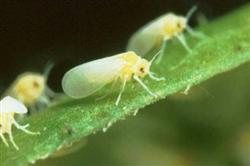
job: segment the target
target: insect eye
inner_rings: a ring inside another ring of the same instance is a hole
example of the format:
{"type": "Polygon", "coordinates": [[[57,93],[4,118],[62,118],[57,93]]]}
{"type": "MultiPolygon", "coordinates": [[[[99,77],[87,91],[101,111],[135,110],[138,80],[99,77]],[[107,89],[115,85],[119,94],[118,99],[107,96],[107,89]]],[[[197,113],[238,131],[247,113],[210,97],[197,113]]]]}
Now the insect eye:
{"type": "Polygon", "coordinates": [[[141,73],[144,73],[145,71],[143,67],[142,67],[139,69],[141,73]]]}
{"type": "Polygon", "coordinates": [[[39,83],[37,81],[33,81],[33,87],[35,88],[39,88],[39,83]]]}
{"type": "Polygon", "coordinates": [[[177,27],[180,28],[182,27],[180,22],[177,22],[177,27]]]}

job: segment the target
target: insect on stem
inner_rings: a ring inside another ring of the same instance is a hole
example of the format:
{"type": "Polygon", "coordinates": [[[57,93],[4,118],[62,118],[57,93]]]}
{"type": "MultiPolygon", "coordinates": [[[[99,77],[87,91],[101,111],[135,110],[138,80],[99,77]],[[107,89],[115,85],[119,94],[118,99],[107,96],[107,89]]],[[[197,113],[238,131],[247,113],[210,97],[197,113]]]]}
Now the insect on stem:
{"type": "Polygon", "coordinates": [[[5,145],[8,147],[9,147],[9,143],[8,145],[6,138],[5,140],[4,134],[8,134],[10,142],[14,147],[17,150],[19,150],[19,148],[15,142],[12,133],[12,125],[13,125],[18,129],[19,129],[28,134],[35,135],[40,134],[40,132],[32,132],[26,129],[28,126],[29,128],[29,124],[23,125],[23,126],[18,124],[15,119],[15,114],[24,114],[28,112],[27,107],[25,107],[25,105],[14,98],[13,98],[9,96],[5,96],[0,102],[0,108],[1,106],[0,113],[0,137],[5,145]]]}
{"type": "MultiPolygon", "coordinates": [[[[64,76],[62,82],[62,86],[65,93],[69,96],[75,99],[79,98],[83,98],[91,95],[101,89],[106,85],[110,83],[115,83],[117,79],[121,80],[122,84],[121,89],[115,103],[116,107],[119,103],[127,82],[134,78],[138,82],[139,82],[142,87],[152,96],[156,97],[147,87],[144,83],[140,80],[149,74],[151,65],[160,54],[160,51],[154,55],[152,59],[149,61],[146,59],[142,58],[132,51],[126,52],[96,60],[86,63],[80,65],[75,67],[67,72],[64,76]],[[105,68],[102,67],[105,66],[105,68]],[[84,77],[81,76],[84,75],[84,77]]],[[[152,79],[159,80],[155,76],[151,76],[152,79]]],[[[108,91],[112,92],[112,89],[108,91]]]]}

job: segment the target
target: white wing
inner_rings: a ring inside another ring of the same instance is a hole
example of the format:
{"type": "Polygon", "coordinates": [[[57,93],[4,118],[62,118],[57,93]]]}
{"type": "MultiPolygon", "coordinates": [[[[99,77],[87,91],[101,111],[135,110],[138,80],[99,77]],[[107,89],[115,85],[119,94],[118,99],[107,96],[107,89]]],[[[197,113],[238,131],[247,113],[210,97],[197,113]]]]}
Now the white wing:
{"type": "Polygon", "coordinates": [[[133,51],[137,53],[139,55],[143,57],[144,56],[155,47],[159,45],[159,47],[162,41],[163,41],[163,37],[161,33],[162,29],[163,22],[166,15],[164,15],[150,22],[141,28],[135,33],[133,34],[128,43],[127,50],[128,51],[133,51]]]}
{"type": "Polygon", "coordinates": [[[27,113],[27,109],[22,103],[15,99],[9,96],[5,97],[0,101],[0,114],[1,112],[5,113],[9,113],[12,112],[24,114],[25,113],[27,113]]]}
{"type": "Polygon", "coordinates": [[[62,81],[62,87],[65,93],[69,96],[73,98],[82,98],[90,95],[97,91],[103,87],[107,84],[114,80],[114,78],[118,76],[120,70],[124,63],[120,57],[118,57],[122,54],[117,55],[92,61],[78,66],[72,69],[65,74],[62,81]]]}
{"type": "Polygon", "coordinates": [[[156,46],[159,40],[159,35],[152,33],[148,33],[147,31],[143,31],[141,32],[135,32],[137,33],[133,35],[129,41],[127,48],[127,51],[133,51],[138,54],[138,55],[143,57],[156,46]]]}

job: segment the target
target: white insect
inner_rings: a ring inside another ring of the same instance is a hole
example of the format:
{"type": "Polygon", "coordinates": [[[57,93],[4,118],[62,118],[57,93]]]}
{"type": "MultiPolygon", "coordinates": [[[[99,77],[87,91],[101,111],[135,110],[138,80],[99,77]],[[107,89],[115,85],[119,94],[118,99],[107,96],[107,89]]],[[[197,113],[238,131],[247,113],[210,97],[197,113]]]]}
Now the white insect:
{"type": "Polygon", "coordinates": [[[51,64],[47,66],[45,71],[44,74],[29,72],[24,73],[19,75],[17,78],[11,85],[4,94],[4,96],[11,96],[22,102],[24,105],[30,108],[34,108],[36,106],[47,105],[50,101],[50,97],[54,97],[55,93],[46,85],[49,73],[52,67],[52,64],[51,64]]]}
{"type": "Polygon", "coordinates": [[[134,52],[131,51],[104,58],[86,63],[73,68],[64,75],[62,82],[62,87],[65,93],[69,96],[73,98],[83,98],[88,96],[94,93],[102,88],[109,83],[113,82],[115,84],[119,78],[122,82],[121,90],[118,97],[116,101],[117,106],[120,100],[120,99],[125,87],[126,83],[132,79],[136,80],[150,95],[156,97],[156,95],[152,92],[149,89],[143,82],[141,79],[147,75],[152,79],[157,81],[164,80],[164,78],[157,78],[150,70],[151,64],[159,54],[157,54],[153,57],[151,61],[148,61],[138,56],[134,52]]]}
{"type": "MultiPolygon", "coordinates": [[[[192,28],[188,25],[188,21],[195,11],[196,11],[197,7],[196,6],[192,8],[191,8],[187,15],[185,16],[180,16],[173,13],[168,13],[160,17],[146,25],[137,31],[130,39],[127,48],[127,50],[131,50],[136,52],[139,55],[144,56],[155,48],[159,48],[164,49],[166,45],[167,41],[173,38],[177,38],[184,47],[190,54],[191,50],[187,44],[183,33],[186,29],[192,36],[203,38],[203,34],[193,31],[192,28]]],[[[161,54],[159,58],[161,58],[161,54]]]]}
{"type": "Polygon", "coordinates": [[[26,129],[29,125],[30,124],[27,124],[23,126],[19,125],[14,118],[15,114],[23,114],[27,113],[27,108],[20,102],[13,98],[9,96],[5,97],[0,101],[0,136],[4,144],[8,147],[9,147],[9,143],[8,145],[6,138],[5,140],[4,134],[8,134],[9,136],[10,141],[17,150],[19,150],[19,148],[16,144],[13,138],[12,131],[12,125],[26,133],[29,134],[33,135],[40,134],[39,132],[32,132],[26,129]]]}

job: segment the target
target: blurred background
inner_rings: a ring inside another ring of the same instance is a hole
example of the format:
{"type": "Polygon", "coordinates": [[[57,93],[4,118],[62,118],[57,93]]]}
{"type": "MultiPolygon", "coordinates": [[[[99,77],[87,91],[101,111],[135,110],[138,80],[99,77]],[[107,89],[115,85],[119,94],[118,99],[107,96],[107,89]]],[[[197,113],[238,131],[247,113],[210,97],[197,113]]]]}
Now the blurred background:
{"type": "MultiPolygon", "coordinates": [[[[250,165],[250,82],[250,65],[247,64],[237,69],[218,76],[192,89],[188,96],[177,94],[170,97],[166,100],[149,107],[142,111],[135,117],[131,117],[127,120],[118,123],[112,127],[105,133],[100,132],[85,139],[86,144],[79,150],[67,156],[40,161],[36,165],[40,166],[83,165],[172,165],[180,166],[197,165],[250,165]]],[[[25,71],[35,71],[42,72],[48,60],[54,62],[55,66],[51,73],[49,84],[54,90],[61,91],[60,82],[62,75],[71,67],[87,61],[115,54],[124,51],[127,42],[132,33],[149,21],[167,12],[171,11],[185,15],[192,6],[198,5],[199,9],[198,13],[204,15],[208,20],[212,20],[233,10],[249,2],[249,0],[226,0],[222,1],[214,0],[123,0],[92,0],[76,1],[72,0],[58,1],[45,1],[41,0],[31,1],[2,1],[0,3],[0,86],[0,92],[4,91],[17,75],[25,71]]],[[[191,21],[192,26],[197,24],[197,20],[194,16],[191,21]]]]}

